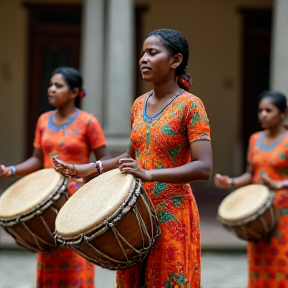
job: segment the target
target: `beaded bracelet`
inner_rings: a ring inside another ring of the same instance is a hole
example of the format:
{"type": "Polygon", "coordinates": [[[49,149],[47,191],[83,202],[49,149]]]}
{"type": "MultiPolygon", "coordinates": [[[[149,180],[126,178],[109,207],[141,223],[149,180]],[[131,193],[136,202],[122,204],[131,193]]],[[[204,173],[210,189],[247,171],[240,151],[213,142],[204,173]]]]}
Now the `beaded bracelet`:
{"type": "Polygon", "coordinates": [[[99,175],[103,173],[103,166],[101,161],[99,160],[95,162],[94,165],[97,170],[98,174],[99,175]]]}
{"type": "Polygon", "coordinates": [[[16,170],[15,166],[9,166],[8,168],[10,172],[10,176],[14,176],[16,172],[16,170]]]}

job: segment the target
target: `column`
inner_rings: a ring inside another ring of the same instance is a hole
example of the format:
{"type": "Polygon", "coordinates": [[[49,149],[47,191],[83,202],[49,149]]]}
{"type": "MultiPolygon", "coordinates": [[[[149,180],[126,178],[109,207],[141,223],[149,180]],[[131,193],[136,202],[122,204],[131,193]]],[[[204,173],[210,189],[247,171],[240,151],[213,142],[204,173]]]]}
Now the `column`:
{"type": "Polygon", "coordinates": [[[105,128],[106,135],[115,145],[122,144],[126,147],[127,140],[130,132],[130,110],[132,102],[134,98],[134,72],[135,68],[134,41],[134,0],[106,0],[108,4],[107,41],[106,54],[107,60],[105,82],[105,128]],[[124,138],[124,143],[119,141],[124,138]]]}
{"type": "Polygon", "coordinates": [[[104,121],[103,101],[104,95],[104,87],[103,83],[104,79],[104,73],[103,69],[104,63],[104,0],[87,0],[83,1],[82,32],[81,61],[81,70],[84,81],[84,85],[87,95],[83,100],[82,105],[82,109],[95,115],[102,125],[104,121]]]}
{"type": "Polygon", "coordinates": [[[271,68],[270,83],[271,89],[276,90],[283,93],[288,97],[288,83],[287,79],[288,75],[288,38],[288,0],[275,0],[274,7],[273,16],[272,39],[271,68]]]}

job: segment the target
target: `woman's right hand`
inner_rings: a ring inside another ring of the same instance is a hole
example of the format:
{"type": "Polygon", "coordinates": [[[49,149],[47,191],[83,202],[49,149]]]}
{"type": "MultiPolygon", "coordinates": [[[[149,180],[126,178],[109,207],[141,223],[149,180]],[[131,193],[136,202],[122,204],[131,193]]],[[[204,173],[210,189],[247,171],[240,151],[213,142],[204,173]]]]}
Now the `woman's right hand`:
{"type": "Polygon", "coordinates": [[[4,165],[0,165],[0,178],[7,178],[11,176],[11,169],[10,171],[9,167],[7,167],[4,165]]]}
{"type": "Polygon", "coordinates": [[[60,173],[66,177],[83,178],[87,177],[95,173],[97,173],[97,169],[95,167],[93,163],[85,164],[73,164],[65,162],[59,159],[53,158],[53,165],[55,170],[59,173],[60,173]]]}
{"type": "Polygon", "coordinates": [[[220,188],[231,188],[231,186],[232,182],[230,177],[226,175],[216,174],[214,177],[214,181],[216,186],[220,188]]]}

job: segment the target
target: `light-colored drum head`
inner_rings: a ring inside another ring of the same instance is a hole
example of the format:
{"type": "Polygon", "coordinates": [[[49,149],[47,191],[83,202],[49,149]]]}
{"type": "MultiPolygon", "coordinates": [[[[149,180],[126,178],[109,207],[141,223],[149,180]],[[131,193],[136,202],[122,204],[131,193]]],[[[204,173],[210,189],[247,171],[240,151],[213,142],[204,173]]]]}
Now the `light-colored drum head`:
{"type": "Polygon", "coordinates": [[[106,219],[115,213],[124,202],[128,195],[133,191],[135,184],[135,178],[131,175],[121,174],[119,169],[113,169],[115,170],[108,171],[93,179],[84,185],[72,196],[68,200],[64,205],[57,216],[55,224],[56,231],[60,236],[67,237],[74,237],[86,232],[88,232],[98,225],[102,224],[104,219],[106,219]]]}
{"type": "Polygon", "coordinates": [[[265,186],[261,184],[252,184],[237,189],[224,198],[224,199],[221,203],[218,208],[218,215],[222,220],[229,221],[239,221],[244,219],[253,215],[268,201],[269,197],[269,189],[265,186]]]}
{"type": "Polygon", "coordinates": [[[20,179],[13,184],[7,189],[5,190],[0,198],[0,218],[5,219],[11,218],[20,215],[29,211],[44,201],[48,196],[52,194],[55,190],[63,181],[63,176],[55,171],[54,169],[50,168],[36,171],[20,179]]]}

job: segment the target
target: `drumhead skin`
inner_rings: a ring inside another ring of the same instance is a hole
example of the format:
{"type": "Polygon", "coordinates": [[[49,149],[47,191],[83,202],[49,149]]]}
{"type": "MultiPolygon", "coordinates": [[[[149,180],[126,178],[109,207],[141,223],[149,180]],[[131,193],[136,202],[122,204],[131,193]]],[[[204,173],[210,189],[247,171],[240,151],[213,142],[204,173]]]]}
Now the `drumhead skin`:
{"type": "Polygon", "coordinates": [[[265,185],[259,184],[252,184],[237,189],[224,198],[224,199],[221,203],[218,208],[218,215],[222,220],[234,222],[232,221],[239,221],[244,219],[253,215],[268,201],[270,193],[269,189],[265,185]]]}
{"type": "Polygon", "coordinates": [[[0,218],[5,219],[13,218],[22,214],[28,212],[36,206],[43,202],[49,195],[53,193],[58,186],[60,186],[63,181],[64,177],[51,168],[46,169],[42,169],[25,176],[17,181],[8,188],[4,192],[0,198],[0,218]]]}
{"type": "Polygon", "coordinates": [[[67,237],[74,237],[80,235],[80,233],[88,232],[97,226],[103,223],[103,221],[116,212],[134,188],[136,182],[134,177],[129,174],[121,174],[119,169],[113,169],[93,179],[81,187],[75,194],[71,196],[61,209],[56,219],[55,226],[56,231],[60,236],[67,237]]]}

